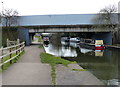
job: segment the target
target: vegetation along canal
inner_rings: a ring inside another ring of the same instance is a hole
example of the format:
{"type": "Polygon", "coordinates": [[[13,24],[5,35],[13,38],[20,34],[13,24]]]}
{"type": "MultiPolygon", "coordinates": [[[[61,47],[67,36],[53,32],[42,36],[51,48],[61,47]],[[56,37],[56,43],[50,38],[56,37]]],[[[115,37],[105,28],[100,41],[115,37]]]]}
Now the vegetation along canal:
{"type": "Polygon", "coordinates": [[[75,61],[81,66],[85,69],[89,71],[93,74],[99,79],[107,85],[117,85],[118,83],[118,57],[120,57],[120,50],[115,49],[111,49],[105,48],[105,50],[100,51],[94,50],[83,48],[80,47],[79,44],[78,44],[74,42],[66,42],[66,43],[59,38],[60,39],[55,39],[58,41],[53,40],[49,41],[51,42],[47,44],[44,44],[44,48],[47,54],[48,53],[53,55],[60,56],[62,58],[67,59],[65,60],[75,61]]]}

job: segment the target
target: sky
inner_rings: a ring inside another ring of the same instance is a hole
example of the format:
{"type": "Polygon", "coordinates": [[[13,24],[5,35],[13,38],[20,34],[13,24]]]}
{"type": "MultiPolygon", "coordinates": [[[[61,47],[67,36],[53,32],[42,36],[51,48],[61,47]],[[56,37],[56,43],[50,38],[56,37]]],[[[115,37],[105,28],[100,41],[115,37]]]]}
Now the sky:
{"type": "Polygon", "coordinates": [[[19,15],[45,15],[62,14],[87,14],[98,13],[100,10],[101,9],[107,6],[112,5],[116,5],[114,6],[118,7],[118,3],[120,0],[2,0],[0,1],[4,4],[0,3],[0,12],[3,8],[6,9],[4,8],[14,9],[18,11],[19,13],[19,15]]]}

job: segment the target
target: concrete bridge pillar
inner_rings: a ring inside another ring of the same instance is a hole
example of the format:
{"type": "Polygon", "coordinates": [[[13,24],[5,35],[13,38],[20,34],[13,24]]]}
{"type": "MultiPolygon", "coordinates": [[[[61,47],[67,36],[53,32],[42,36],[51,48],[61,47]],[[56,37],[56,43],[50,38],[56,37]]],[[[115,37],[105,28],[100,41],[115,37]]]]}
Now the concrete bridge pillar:
{"type": "Polygon", "coordinates": [[[93,35],[92,39],[101,40],[103,40],[105,45],[112,45],[112,32],[103,32],[105,33],[101,32],[103,33],[95,33],[95,35],[93,35]]]}
{"type": "Polygon", "coordinates": [[[27,47],[28,46],[29,46],[31,41],[30,38],[29,33],[29,29],[18,29],[19,33],[19,37],[20,41],[24,41],[27,47]]]}

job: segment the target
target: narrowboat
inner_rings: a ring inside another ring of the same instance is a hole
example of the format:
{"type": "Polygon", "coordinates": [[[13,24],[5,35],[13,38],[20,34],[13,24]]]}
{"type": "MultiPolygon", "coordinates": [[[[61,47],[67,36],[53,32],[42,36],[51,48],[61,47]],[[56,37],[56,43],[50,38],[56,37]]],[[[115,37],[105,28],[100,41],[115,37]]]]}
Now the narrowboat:
{"type": "Polygon", "coordinates": [[[62,36],[61,41],[68,42],[70,41],[70,38],[68,37],[63,37],[62,36]]]}
{"type": "Polygon", "coordinates": [[[86,39],[82,39],[80,42],[80,46],[84,48],[96,50],[104,50],[105,48],[104,43],[103,45],[103,40],[98,40],[86,39]]]}
{"type": "Polygon", "coordinates": [[[70,38],[70,42],[74,42],[79,43],[80,42],[80,38],[78,37],[74,37],[76,38],[70,38]]]}
{"type": "Polygon", "coordinates": [[[49,44],[49,37],[43,37],[43,40],[44,44],[49,44]]]}

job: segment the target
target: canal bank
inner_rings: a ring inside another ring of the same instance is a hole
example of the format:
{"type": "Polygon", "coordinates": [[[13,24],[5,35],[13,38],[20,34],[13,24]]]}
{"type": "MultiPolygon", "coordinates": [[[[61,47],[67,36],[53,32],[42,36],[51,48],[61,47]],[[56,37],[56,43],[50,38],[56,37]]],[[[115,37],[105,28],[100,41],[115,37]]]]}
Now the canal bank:
{"type": "Polygon", "coordinates": [[[88,71],[84,69],[80,66],[77,64],[69,64],[68,67],[66,67],[62,65],[61,66],[60,64],[56,66],[56,85],[104,85],[100,80],[96,78],[93,74],[88,71]]]}
{"type": "Polygon", "coordinates": [[[108,45],[104,46],[107,48],[116,49],[120,49],[120,46],[108,45]]]}
{"type": "MultiPolygon", "coordinates": [[[[54,75],[50,77],[56,81],[52,84],[57,85],[104,85],[104,83],[103,83],[91,73],[87,70],[82,68],[81,66],[74,62],[75,63],[73,63],[69,61],[68,63],[65,63],[67,62],[66,60],[59,57],[58,56],[58,60],[56,56],[55,57],[48,54],[43,54],[45,55],[41,55],[42,60],[44,64],[45,63],[49,63],[51,66],[51,68],[53,63],[55,66],[55,71],[50,73],[54,73],[54,75]],[[44,57],[44,59],[42,58],[43,56],[47,56],[48,58],[48,60],[44,57]],[[63,64],[68,64],[67,66],[66,66],[63,64]],[[69,63],[70,62],[72,64],[69,64],[69,63]]],[[[45,51],[46,51],[45,47],[46,45],[44,47],[45,51]]],[[[53,71],[52,69],[51,71],[53,71]]]]}
{"type": "Polygon", "coordinates": [[[116,49],[115,50],[111,49],[109,49],[105,48],[105,49],[101,51],[97,50],[93,50],[82,48],[78,45],[75,43],[59,43],[62,41],[56,41],[56,45],[55,43],[50,43],[44,46],[44,48],[46,52],[47,53],[57,56],[61,57],[63,59],[68,60],[74,62],[72,61],[76,61],[78,65],[82,67],[91,73],[106,85],[118,85],[118,60],[120,55],[120,51],[116,49]]]}

